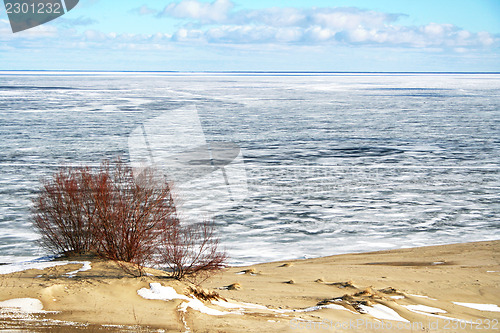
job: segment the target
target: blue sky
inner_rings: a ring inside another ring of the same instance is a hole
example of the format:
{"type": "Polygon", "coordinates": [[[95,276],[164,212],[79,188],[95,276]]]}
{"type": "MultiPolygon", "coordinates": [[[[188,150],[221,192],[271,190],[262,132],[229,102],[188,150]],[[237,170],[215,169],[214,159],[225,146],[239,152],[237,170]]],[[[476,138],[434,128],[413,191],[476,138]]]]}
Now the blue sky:
{"type": "Polygon", "coordinates": [[[11,32],[5,9],[0,9],[0,70],[67,70],[228,71],[481,71],[500,71],[500,0],[297,0],[210,0],[178,0],[174,1],[148,0],[80,0],[79,4],[67,14],[47,24],[16,34],[11,32]]]}

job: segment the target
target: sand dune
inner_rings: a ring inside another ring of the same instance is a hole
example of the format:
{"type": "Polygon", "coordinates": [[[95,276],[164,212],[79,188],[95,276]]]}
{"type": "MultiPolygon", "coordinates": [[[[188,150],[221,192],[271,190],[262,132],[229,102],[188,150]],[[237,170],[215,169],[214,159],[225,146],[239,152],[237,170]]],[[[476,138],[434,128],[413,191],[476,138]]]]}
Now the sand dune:
{"type": "Polygon", "coordinates": [[[150,269],[147,276],[137,278],[125,273],[117,263],[88,258],[72,258],[64,264],[49,263],[45,269],[41,263],[34,266],[25,265],[17,271],[11,267],[0,266],[0,329],[18,328],[34,331],[108,330],[112,331],[237,332],[312,332],[331,331],[354,332],[411,331],[454,332],[500,331],[500,241],[491,241],[334,256],[304,260],[266,263],[247,267],[232,267],[204,282],[198,288],[188,283],[170,279],[166,273],[150,269]]]}

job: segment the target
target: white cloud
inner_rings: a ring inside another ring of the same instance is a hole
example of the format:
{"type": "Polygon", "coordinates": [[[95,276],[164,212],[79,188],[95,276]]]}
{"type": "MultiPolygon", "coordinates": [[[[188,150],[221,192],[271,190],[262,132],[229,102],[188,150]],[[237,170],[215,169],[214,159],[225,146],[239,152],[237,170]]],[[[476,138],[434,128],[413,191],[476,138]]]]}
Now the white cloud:
{"type": "Polygon", "coordinates": [[[191,42],[200,42],[205,41],[206,37],[203,31],[194,29],[187,30],[189,29],[180,28],[171,38],[172,41],[182,42],[186,41],[191,42]]]}
{"type": "Polygon", "coordinates": [[[185,18],[198,20],[203,23],[222,22],[226,20],[229,12],[234,6],[230,0],[216,0],[211,3],[206,3],[193,0],[183,0],[178,3],[173,3],[165,7],[160,16],[172,16],[178,18],[185,18]]]}
{"type": "Polygon", "coordinates": [[[276,38],[277,28],[266,26],[256,26],[246,25],[244,26],[241,25],[237,26],[223,26],[210,29],[204,34],[206,36],[208,41],[216,43],[237,43],[235,44],[244,43],[261,43],[276,42],[276,38]]]}
{"type": "MultiPolygon", "coordinates": [[[[57,25],[57,29],[52,25],[45,25],[17,34],[12,34],[7,20],[0,19],[0,40],[14,41],[11,46],[22,45],[23,41],[29,40],[36,42],[34,37],[57,37],[58,43],[73,43],[72,45],[91,45],[97,47],[146,49],[150,47],[154,49],[170,47],[176,43],[192,44],[192,46],[211,44],[241,47],[247,43],[251,48],[254,44],[283,45],[323,46],[350,45],[438,49],[446,49],[464,53],[466,50],[492,48],[500,46],[500,36],[486,32],[474,33],[449,24],[430,23],[422,26],[405,26],[398,23],[398,18],[403,14],[391,14],[348,7],[344,8],[271,8],[255,10],[234,10],[234,4],[229,0],[214,0],[210,2],[203,2],[195,0],[183,0],[166,6],[159,16],[169,16],[189,21],[185,25],[175,31],[152,34],[127,34],[105,33],[94,30],[87,30],[82,33],[70,29],[64,24],[57,25]]],[[[133,10],[136,14],[151,15],[159,12],[144,5],[133,10]]],[[[81,17],[72,23],[83,25],[90,21],[81,17]]],[[[44,39],[40,38],[39,44],[44,45],[44,39]]]]}
{"type": "Polygon", "coordinates": [[[73,19],[69,19],[62,17],[60,18],[54,22],[55,24],[64,26],[68,27],[81,26],[88,26],[98,22],[97,21],[88,17],[81,16],[73,19]]]}
{"type": "Polygon", "coordinates": [[[302,10],[295,8],[267,8],[269,9],[246,11],[242,11],[234,13],[230,16],[228,21],[237,24],[247,24],[254,23],[272,26],[304,26],[308,24],[308,14],[302,10]]]}
{"type": "Polygon", "coordinates": [[[495,43],[496,41],[498,44],[498,39],[500,38],[494,38],[490,33],[486,32],[479,32],[477,35],[480,42],[485,46],[489,46],[495,43]]]}
{"type": "Polygon", "coordinates": [[[447,25],[432,23],[422,27],[421,30],[426,34],[430,36],[435,36],[439,37],[443,36],[446,30],[448,30],[454,26],[450,25],[447,25]]]}
{"type": "Polygon", "coordinates": [[[355,8],[319,8],[312,11],[309,15],[313,23],[323,27],[326,27],[336,29],[347,29],[351,30],[356,29],[361,26],[367,28],[383,27],[385,24],[396,21],[400,15],[396,14],[388,14],[379,12],[362,10],[355,8]]]}
{"type": "Polygon", "coordinates": [[[472,35],[470,32],[463,30],[462,30],[457,33],[457,38],[460,40],[465,40],[469,39],[472,35]]]}
{"type": "MultiPolygon", "coordinates": [[[[36,39],[41,38],[58,37],[58,29],[51,25],[41,25],[22,31],[13,34],[9,24],[6,35],[10,37],[9,39],[15,39],[19,40],[26,39],[36,39]]],[[[3,28],[1,32],[4,32],[3,28]]]]}
{"type": "Polygon", "coordinates": [[[131,12],[142,16],[143,15],[147,15],[156,14],[159,12],[155,9],[151,8],[146,5],[142,5],[141,7],[135,8],[131,10],[131,12]]]}
{"type": "Polygon", "coordinates": [[[12,31],[8,20],[2,19],[0,19],[0,40],[4,40],[11,39],[11,38],[7,38],[8,36],[10,37],[12,35],[12,31]]]}
{"type": "Polygon", "coordinates": [[[256,44],[260,43],[265,44],[275,43],[280,44],[293,44],[300,43],[306,45],[328,44],[359,45],[373,45],[393,47],[432,48],[447,48],[454,49],[491,47],[500,44],[500,38],[484,32],[475,34],[449,25],[435,25],[419,27],[385,26],[378,28],[369,28],[361,25],[351,29],[337,29],[316,25],[308,27],[280,27],[264,25],[245,24],[247,25],[225,25],[203,29],[195,29],[183,28],[179,30],[177,34],[182,33],[182,37],[175,40],[190,41],[200,41],[223,44],[256,44]]]}
{"type": "Polygon", "coordinates": [[[233,11],[234,4],[229,0],[217,0],[211,3],[201,2],[197,0],[182,0],[181,2],[168,5],[161,15],[192,20],[200,26],[192,32],[187,26],[176,34],[183,36],[175,40],[187,41],[191,39],[213,43],[235,44],[254,43],[272,43],[285,44],[289,43],[320,44],[329,43],[378,45],[382,46],[446,48],[456,49],[489,47],[500,44],[500,36],[494,36],[486,32],[477,34],[463,30],[451,24],[430,23],[423,26],[405,26],[397,24],[398,18],[405,15],[372,11],[349,7],[300,9],[296,8],[274,8],[233,11]],[[204,23],[210,25],[203,30],[204,23]],[[221,25],[215,27],[216,22],[221,25]]]}
{"type": "Polygon", "coordinates": [[[280,42],[290,43],[292,42],[296,42],[302,39],[302,37],[304,33],[302,29],[294,27],[289,27],[285,28],[281,28],[276,31],[275,36],[276,40],[280,42]]]}

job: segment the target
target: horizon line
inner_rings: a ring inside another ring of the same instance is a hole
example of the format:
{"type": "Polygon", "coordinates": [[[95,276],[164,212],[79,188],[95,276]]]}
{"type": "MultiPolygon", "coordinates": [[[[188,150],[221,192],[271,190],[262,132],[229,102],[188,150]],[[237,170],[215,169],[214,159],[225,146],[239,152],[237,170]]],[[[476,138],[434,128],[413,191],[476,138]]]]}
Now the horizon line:
{"type": "Polygon", "coordinates": [[[0,76],[2,72],[14,73],[37,72],[44,73],[48,72],[67,73],[71,72],[82,73],[154,73],[187,74],[196,74],[200,73],[205,74],[500,74],[498,71],[419,71],[270,71],[258,70],[254,71],[250,70],[235,70],[229,71],[225,70],[221,71],[208,70],[202,71],[162,70],[83,70],[79,69],[71,70],[48,69],[44,70],[38,70],[30,69],[20,70],[0,69],[0,76]]]}

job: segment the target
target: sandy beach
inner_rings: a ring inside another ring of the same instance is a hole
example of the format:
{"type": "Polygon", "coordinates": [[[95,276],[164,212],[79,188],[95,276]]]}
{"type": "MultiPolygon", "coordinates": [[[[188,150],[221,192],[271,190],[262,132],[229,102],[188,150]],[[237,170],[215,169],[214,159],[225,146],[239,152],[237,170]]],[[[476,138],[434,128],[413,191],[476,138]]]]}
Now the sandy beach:
{"type": "Polygon", "coordinates": [[[197,288],[188,282],[180,282],[172,279],[164,272],[148,269],[148,276],[136,277],[125,273],[117,263],[89,258],[63,258],[50,263],[28,263],[23,266],[4,265],[0,267],[0,331],[17,330],[25,332],[115,331],[230,332],[384,332],[500,332],[500,240],[333,256],[303,260],[265,263],[246,267],[231,267],[205,281],[197,288]]]}

